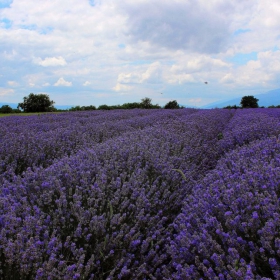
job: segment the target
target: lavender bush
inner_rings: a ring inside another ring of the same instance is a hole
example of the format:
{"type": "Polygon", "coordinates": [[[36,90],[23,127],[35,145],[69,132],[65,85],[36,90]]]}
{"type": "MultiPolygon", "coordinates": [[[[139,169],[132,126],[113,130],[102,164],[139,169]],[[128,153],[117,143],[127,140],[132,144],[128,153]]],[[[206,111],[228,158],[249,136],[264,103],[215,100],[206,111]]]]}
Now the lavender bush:
{"type": "Polygon", "coordinates": [[[280,252],[279,248],[280,235],[279,231],[280,221],[279,205],[280,157],[280,151],[279,138],[274,137],[254,142],[247,146],[232,151],[219,161],[216,168],[212,171],[197,185],[192,194],[185,198],[184,205],[182,212],[176,219],[175,224],[177,231],[176,237],[172,243],[170,251],[173,255],[174,267],[177,271],[173,275],[175,279],[197,279],[205,277],[209,279],[280,279],[280,252]]]}
{"type": "Polygon", "coordinates": [[[77,112],[68,114],[5,118],[0,120],[0,155],[1,163],[0,184],[0,279],[273,279],[279,277],[279,189],[279,114],[277,110],[205,110],[185,109],[181,110],[146,110],[77,112]]]}
{"type": "MultiPolygon", "coordinates": [[[[69,113],[50,115],[43,115],[24,117],[0,118],[0,179],[11,174],[20,174],[29,167],[41,166],[46,167],[53,163],[54,160],[67,155],[75,154],[78,150],[86,148],[118,136],[126,132],[140,130],[149,126],[153,125],[160,120],[162,121],[181,116],[182,112],[175,114],[160,112],[156,113],[156,110],[149,110],[147,113],[142,110],[130,110],[128,111],[99,112],[93,111],[89,112],[69,113]]],[[[192,114],[196,110],[190,109],[184,115],[192,114]]]]}

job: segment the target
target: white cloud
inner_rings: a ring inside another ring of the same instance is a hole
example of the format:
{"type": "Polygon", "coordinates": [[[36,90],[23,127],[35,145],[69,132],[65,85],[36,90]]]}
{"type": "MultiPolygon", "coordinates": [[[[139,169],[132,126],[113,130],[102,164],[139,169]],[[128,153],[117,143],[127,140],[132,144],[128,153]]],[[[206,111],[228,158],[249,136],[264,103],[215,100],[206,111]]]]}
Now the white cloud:
{"type": "Polygon", "coordinates": [[[189,1],[180,0],[168,2],[163,2],[159,0],[149,1],[134,1],[124,0],[118,4],[118,9],[127,16],[126,33],[129,36],[130,42],[136,43],[139,41],[145,41],[159,47],[164,47],[174,51],[178,49],[201,53],[219,53],[227,48],[233,22],[240,19],[240,11],[242,10],[242,15],[248,13],[255,5],[253,0],[244,1],[227,2],[216,0],[205,2],[205,0],[189,1]]]}
{"type": "Polygon", "coordinates": [[[166,77],[166,82],[170,84],[177,84],[192,83],[196,82],[196,80],[193,75],[189,74],[178,74],[174,75],[175,74],[166,77]]]}
{"type": "Polygon", "coordinates": [[[228,73],[226,74],[222,77],[220,81],[221,83],[230,84],[234,83],[234,77],[232,73],[228,73]]]}
{"type": "Polygon", "coordinates": [[[118,83],[117,83],[115,87],[113,87],[113,90],[118,92],[121,91],[128,91],[132,89],[134,87],[126,85],[118,83]]]}
{"type": "Polygon", "coordinates": [[[12,95],[14,92],[14,90],[12,89],[0,88],[0,96],[5,96],[12,95]]]}
{"type": "Polygon", "coordinates": [[[130,73],[120,73],[118,76],[117,82],[118,81],[120,83],[140,83],[141,79],[141,75],[140,73],[132,72],[130,73]]]}
{"type": "Polygon", "coordinates": [[[118,83],[127,83],[125,84],[134,83],[150,83],[150,84],[163,82],[162,81],[162,77],[163,65],[161,65],[161,63],[156,61],[150,64],[142,66],[143,67],[134,66],[136,67],[131,67],[134,71],[127,73],[120,73],[118,76],[118,80],[117,78],[118,83]]]}
{"type": "Polygon", "coordinates": [[[3,56],[5,59],[6,60],[13,60],[17,57],[18,53],[13,49],[11,50],[6,50],[3,52],[3,56]]]}
{"type": "Polygon", "coordinates": [[[194,56],[188,55],[184,55],[165,72],[164,78],[167,83],[174,84],[195,83],[199,83],[220,77],[224,76],[224,71],[230,69],[230,64],[223,61],[222,59],[212,58],[206,55],[198,55],[194,56]]]}
{"type": "Polygon", "coordinates": [[[9,86],[14,87],[18,86],[18,83],[15,81],[9,81],[7,82],[9,86]]]}
{"type": "Polygon", "coordinates": [[[37,58],[33,59],[33,61],[34,63],[45,67],[52,66],[65,66],[67,63],[63,57],[61,56],[57,56],[59,57],[46,57],[43,61],[41,58],[37,58]]]}
{"type": "Polygon", "coordinates": [[[87,81],[83,83],[83,86],[89,86],[91,83],[88,81],[87,81]]]}
{"type": "Polygon", "coordinates": [[[186,55],[180,59],[176,64],[172,65],[171,70],[172,73],[182,73],[180,72],[195,73],[205,71],[211,71],[224,68],[228,68],[230,65],[229,63],[225,63],[223,60],[209,57],[210,56],[202,55],[197,55],[193,57],[194,56],[188,55],[186,55]]]}
{"type": "Polygon", "coordinates": [[[46,82],[45,84],[44,82],[42,86],[45,87],[50,86],[50,83],[46,82]]]}
{"type": "Polygon", "coordinates": [[[280,75],[280,51],[266,51],[264,52],[260,52],[257,57],[257,60],[250,60],[244,65],[234,68],[236,69],[231,69],[231,72],[227,73],[221,78],[220,82],[223,83],[238,86],[236,85],[247,86],[258,86],[256,85],[267,86],[272,85],[277,83],[278,78],[280,75]]]}
{"type": "Polygon", "coordinates": [[[158,83],[162,81],[162,70],[163,66],[159,62],[155,62],[151,64],[150,64],[147,70],[142,74],[141,80],[142,84],[143,82],[154,83],[158,83]]]}
{"type": "Polygon", "coordinates": [[[53,85],[56,86],[60,86],[71,87],[72,86],[72,82],[69,82],[63,79],[65,78],[62,77],[58,79],[58,81],[53,85]]]}

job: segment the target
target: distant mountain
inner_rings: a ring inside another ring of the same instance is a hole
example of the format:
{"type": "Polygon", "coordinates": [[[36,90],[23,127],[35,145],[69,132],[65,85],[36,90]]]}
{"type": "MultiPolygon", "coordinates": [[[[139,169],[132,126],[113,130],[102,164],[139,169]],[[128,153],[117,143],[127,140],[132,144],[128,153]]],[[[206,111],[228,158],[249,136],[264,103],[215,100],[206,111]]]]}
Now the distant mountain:
{"type": "Polygon", "coordinates": [[[10,103],[6,102],[2,103],[4,102],[0,102],[0,107],[2,107],[4,105],[9,105],[11,108],[16,109],[18,104],[14,103],[10,103]]]}
{"type": "MultiPolygon", "coordinates": [[[[280,105],[280,89],[274,89],[276,90],[272,90],[265,93],[259,94],[249,94],[247,95],[252,95],[256,98],[259,99],[258,103],[260,107],[263,106],[267,107],[273,105],[275,106],[280,105]]],[[[228,101],[218,102],[212,103],[202,107],[203,108],[207,109],[214,108],[222,108],[228,106],[228,105],[233,106],[235,105],[240,106],[240,102],[243,96],[228,101]]]]}
{"type": "MultiPolygon", "coordinates": [[[[4,102],[0,102],[0,107],[2,107],[4,105],[9,105],[11,108],[16,109],[18,105],[18,103],[12,103],[4,102]]],[[[54,107],[58,109],[64,110],[69,109],[72,107],[74,107],[74,105],[55,105],[54,107]]]]}
{"type": "MultiPolygon", "coordinates": [[[[188,108],[199,109],[199,107],[192,105],[179,104],[180,107],[188,108]]],[[[164,109],[164,106],[163,107],[164,109]]]]}

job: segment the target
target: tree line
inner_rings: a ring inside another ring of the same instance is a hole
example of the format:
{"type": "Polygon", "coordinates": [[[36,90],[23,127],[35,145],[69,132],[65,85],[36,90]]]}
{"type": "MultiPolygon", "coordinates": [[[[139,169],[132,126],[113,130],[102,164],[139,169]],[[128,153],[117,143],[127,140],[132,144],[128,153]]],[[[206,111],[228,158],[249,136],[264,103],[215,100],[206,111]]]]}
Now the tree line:
{"type": "Polygon", "coordinates": [[[240,105],[242,106],[232,105],[234,106],[229,105],[223,108],[226,109],[230,109],[247,108],[257,108],[259,107],[258,103],[259,99],[258,99],[253,96],[245,96],[241,98],[240,105]]]}
{"type": "MultiPolygon", "coordinates": [[[[67,110],[59,110],[54,107],[55,102],[46,94],[36,94],[30,93],[29,96],[24,97],[22,103],[19,103],[17,109],[13,109],[8,105],[3,105],[0,109],[0,113],[17,113],[24,112],[28,113],[37,112],[51,112],[78,111],[101,110],[128,109],[137,109],[135,108],[144,109],[159,109],[163,108],[156,104],[152,104],[152,99],[146,97],[140,100],[142,102],[125,103],[122,105],[111,105],[111,106],[104,104],[97,107],[93,105],[85,106],[75,106],[67,110]]],[[[254,108],[259,108],[258,102],[259,100],[253,96],[243,96],[240,102],[240,106],[235,105],[233,106],[227,106],[223,109],[254,108]]],[[[179,109],[184,107],[179,105],[177,101],[173,100],[165,104],[164,109],[179,109]]],[[[276,106],[271,105],[267,108],[280,108],[280,105],[276,106]]]]}
{"type": "MultiPolygon", "coordinates": [[[[59,110],[54,107],[55,102],[46,94],[36,94],[30,93],[29,96],[24,97],[22,103],[19,103],[17,109],[13,109],[8,105],[3,105],[0,109],[0,113],[17,113],[21,112],[30,113],[41,112],[78,111],[101,110],[126,109],[137,109],[135,108],[144,109],[161,109],[162,107],[157,104],[152,104],[152,99],[148,98],[148,97],[141,99],[141,102],[125,103],[122,105],[113,105],[111,106],[104,104],[97,107],[93,105],[85,106],[74,106],[69,109],[65,110],[59,110]]],[[[164,107],[164,109],[179,109],[184,107],[180,106],[176,100],[174,100],[167,103],[164,107]]]]}
{"type": "MultiPolygon", "coordinates": [[[[247,108],[265,108],[264,106],[260,107],[259,107],[258,103],[259,99],[258,99],[253,96],[245,96],[241,98],[240,106],[234,105],[233,106],[229,105],[223,108],[226,109],[230,109],[247,108]]],[[[269,108],[280,108],[280,105],[275,106],[273,105],[266,107],[269,108]]]]}

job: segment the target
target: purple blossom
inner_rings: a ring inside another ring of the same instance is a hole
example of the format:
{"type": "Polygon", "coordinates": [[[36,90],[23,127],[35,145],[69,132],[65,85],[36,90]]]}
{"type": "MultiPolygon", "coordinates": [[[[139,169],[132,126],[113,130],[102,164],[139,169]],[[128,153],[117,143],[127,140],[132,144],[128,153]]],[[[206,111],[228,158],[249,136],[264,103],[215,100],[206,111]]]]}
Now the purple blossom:
{"type": "Polygon", "coordinates": [[[250,110],[207,110],[186,109],[182,110],[139,110],[77,113],[0,119],[0,213],[0,274],[10,276],[4,279],[215,279],[275,279],[279,277],[280,236],[279,185],[280,177],[279,110],[260,109],[250,110]]]}

